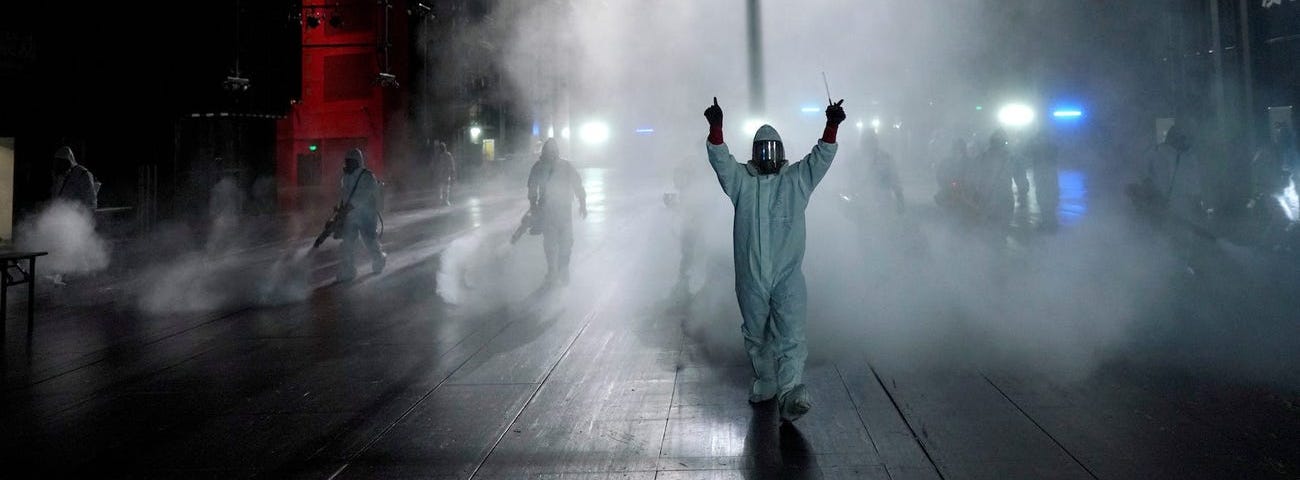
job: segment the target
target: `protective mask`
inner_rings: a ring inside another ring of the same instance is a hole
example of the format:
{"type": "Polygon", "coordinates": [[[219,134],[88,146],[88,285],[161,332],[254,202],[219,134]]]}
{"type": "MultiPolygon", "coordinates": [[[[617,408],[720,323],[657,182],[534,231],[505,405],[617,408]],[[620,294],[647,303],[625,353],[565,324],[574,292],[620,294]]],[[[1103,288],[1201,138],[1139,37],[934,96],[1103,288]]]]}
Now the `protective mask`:
{"type": "Polygon", "coordinates": [[[760,174],[767,175],[778,173],[786,164],[782,142],[778,140],[761,140],[753,142],[752,158],[751,162],[758,170],[760,174]]]}

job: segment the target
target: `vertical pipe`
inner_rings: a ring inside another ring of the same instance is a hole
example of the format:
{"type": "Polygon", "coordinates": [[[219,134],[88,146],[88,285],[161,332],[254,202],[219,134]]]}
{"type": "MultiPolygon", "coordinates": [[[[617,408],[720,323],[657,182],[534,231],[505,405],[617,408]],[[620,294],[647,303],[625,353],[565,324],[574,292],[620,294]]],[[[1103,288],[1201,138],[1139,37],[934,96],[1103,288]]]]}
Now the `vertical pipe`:
{"type": "Polygon", "coordinates": [[[750,110],[751,115],[762,115],[765,111],[765,93],[763,73],[763,60],[761,26],[761,11],[760,0],[747,0],[747,26],[749,74],[750,110]]]}
{"type": "Polygon", "coordinates": [[[383,13],[383,44],[382,49],[384,57],[384,73],[391,73],[390,56],[391,41],[390,32],[390,12],[392,7],[390,0],[382,0],[381,5],[383,13]]]}
{"type": "Polygon", "coordinates": [[[1247,0],[1238,0],[1239,10],[1239,25],[1241,52],[1245,109],[1245,126],[1247,134],[1246,139],[1248,151],[1253,152],[1255,148],[1256,137],[1255,133],[1255,121],[1253,65],[1252,46],[1252,37],[1249,22],[1249,9],[1247,0]]]}
{"type": "MultiPolygon", "coordinates": [[[[1227,132],[1229,111],[1225,91],[1224,53],[1222,38],[1222,24],[1219,0],[1207,0],[1210,18],[1210,32],[1211,58],[1214,70],[1211,80],[1211,94],[1213,122],[1209,137],[1205,139],[1203,150],[1209,149],[1206,155],[1197,155],[1207,161],[1198,162],[1201,172],[1211,172],[1206,175],[1193,171],[1186,174],[1215,180],[1212,185],[1203,183],[1202,194],[1209,199],[1211,191],[1218,193],[1224,191],[1225,181],[1231,169],[1221,152],[1227,152],[1225,140],[1230,137],[1227,132]]],[[[1199,41],[1196,48],[1200,50],[1199,41]]],[[[1223,198],[1217,195],[1213,198],[1223,198]]]]}
{"type": "Polygon", "coordinates": [[[1214,70],[1211,87],[1213,100],[1216,131],[1222,133],[1225,125],[1224,117],[1226,113],[1225,83],[1224,79],[1222,33],[1219,6],[1219,0],[1207,0],[1210,17],[1210,27],[1212,58],[1214,70]]]}
{"type": "Polygon", "coordinates": [[[30,342],[33,336],[34,318],[34,305],[35,291],[38,280],[35,264],[36,266],[37,256],[33,256],[28,259],[29,264],[27,286],[28,293],[27,300],[27,322],[28,346],[30,352],[30,342]]]}

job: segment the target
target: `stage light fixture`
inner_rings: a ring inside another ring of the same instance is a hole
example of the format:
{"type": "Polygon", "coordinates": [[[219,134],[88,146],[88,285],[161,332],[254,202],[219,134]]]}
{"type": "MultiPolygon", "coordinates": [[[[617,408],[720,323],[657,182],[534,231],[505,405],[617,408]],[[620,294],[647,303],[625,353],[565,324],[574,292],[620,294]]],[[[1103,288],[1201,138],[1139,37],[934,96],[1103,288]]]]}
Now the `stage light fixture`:
{"type": "Polygon", "coordinates": [[[384,88],[398,88],[400,85],[395,75],[387,72],[380,72],[375,80],[377,84],[384,88]]]}
{"type": "Polygon", "coordinates": [[[230,92],[235,93],[243,92],[248,90],[250,86],[250,81],[246,78],[241,77],[237,76],[229,76],[224,80],[223,85],[224,89],[230,92]]]}
{"type": "Polygon", "coordinates": [[[418,19],[429,18],[433,18],[433,8],[429,5],[423,2],[416,2],[412,7],[408,9],[408,14],[418,19]]]}

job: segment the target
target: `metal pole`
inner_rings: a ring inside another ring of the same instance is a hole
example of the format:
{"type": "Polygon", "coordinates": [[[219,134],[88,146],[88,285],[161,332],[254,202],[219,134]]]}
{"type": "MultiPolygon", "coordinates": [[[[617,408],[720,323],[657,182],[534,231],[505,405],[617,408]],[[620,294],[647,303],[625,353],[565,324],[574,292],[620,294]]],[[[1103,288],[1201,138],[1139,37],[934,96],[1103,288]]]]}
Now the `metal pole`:
{"type": "Polygon", "coordinates": [[[1253,76],[1252,37],[1249,22],[1249,9],[1247,0],[1238,0],[1239,10],[1239,24],[1242,66],[1245,107],[1245,125],[1247,133],[1246,142],[1250,152],[1255,151],[1255,116],[1253,92],[1254,83],[1253,76]]]}
{"type": "Polygon", "coordinates": [[[749,77],[750,105],[751,115],[762,115],[765,110],[765,92],[763,78],[763,63],[761,25],[761,11],[760,0],[747,0],[749,77]]]}
{"type": "Polygon", "coordinates": [[[36,262],[36,255],[29,258],[27,311],[27,331],[29,342],[33,334],[34,320],[34,305],[35,291],[37,283],[36,262]]]}
{"type": "Polygon", "coordinates": [[[1219,7],[1219,0],[1206,0],[1210,15],[1211,41],[1212,57],[1214,69],[1214,75],[1212,81],[1212,93],[1213,97],[1216,132],[1222,134],[1225,127],[1226,101],[1225,95],[1223,61],[1224,52],[1221,38],[1222,34],[1219,7]]]}
{"type": "Polygon", "coordinates": [[[383,0],[381,4],[383,11],[383,27],[384,33],[383,44],[384,66],[384,73],[391,73],[390,56],[391,41],[390,36],[390,18],[391,4],[390,0],[383,0]]]}

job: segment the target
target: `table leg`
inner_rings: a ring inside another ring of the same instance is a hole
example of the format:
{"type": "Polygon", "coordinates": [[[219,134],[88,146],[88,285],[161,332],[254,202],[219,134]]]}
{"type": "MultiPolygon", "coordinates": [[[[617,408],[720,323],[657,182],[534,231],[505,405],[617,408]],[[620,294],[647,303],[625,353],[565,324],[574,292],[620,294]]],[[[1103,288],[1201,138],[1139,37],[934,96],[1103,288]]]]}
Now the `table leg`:
{"type": "Polygon", "coordinates": [[[8,265],[6,261],[2,264],[0,264],[0,332],[4,331],[7,324],[7,291],[9,284],[7,274],[1,270],[7,269],[8,265]]]}
{"type": "Polygon", "coordinates": [[[35,264],[37,259],[33,256],[29,261],[29,281],[27,305],[27,330],[29,338],[32,335],[34,319],[34,305],[35,291],[37,283],[37,276],[35,264]]]}

